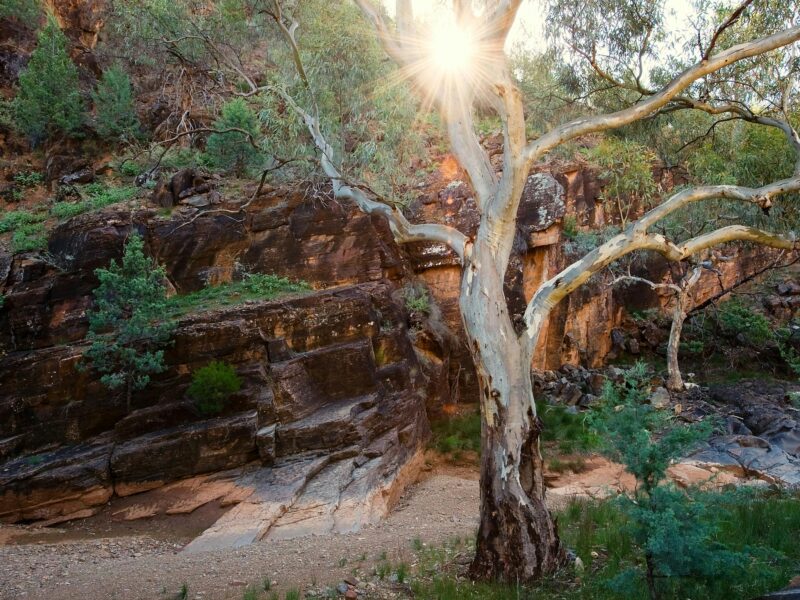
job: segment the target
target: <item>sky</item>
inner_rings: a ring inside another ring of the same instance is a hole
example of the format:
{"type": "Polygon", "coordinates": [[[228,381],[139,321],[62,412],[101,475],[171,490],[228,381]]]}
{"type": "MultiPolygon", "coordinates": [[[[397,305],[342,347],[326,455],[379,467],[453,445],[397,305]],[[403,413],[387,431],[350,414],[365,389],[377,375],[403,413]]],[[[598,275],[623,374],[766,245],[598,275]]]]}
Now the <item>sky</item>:
{"type": "MultiPolygon", "coordinates": [[[[544,11],[543,3],[539,0],[525,0],[521,7],[514,27],[509,36],[508,47],[514,46],[520,43],[534,50],[544,49],[543,25],[544,11]]],[[[688,32],[689,20],[695,12],[690,0],[666,0],[667,16],[665,26],[670,33],[683,34],[688,32]]],[[[447,0],[413,0],[414,11],[415,17],[424,20],[430,19],[438,11],[448,4],[447,0]]],[[[395,0],[381,0],[391,15],[394,11],[395,0]]]]}

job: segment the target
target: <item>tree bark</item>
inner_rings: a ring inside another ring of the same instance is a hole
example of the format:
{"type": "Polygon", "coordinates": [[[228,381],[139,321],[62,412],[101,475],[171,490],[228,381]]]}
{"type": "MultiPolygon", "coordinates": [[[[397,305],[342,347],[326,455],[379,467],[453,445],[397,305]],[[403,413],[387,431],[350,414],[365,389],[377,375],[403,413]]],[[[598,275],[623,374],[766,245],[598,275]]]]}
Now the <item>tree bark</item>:
{"type": "Polygon", "coordinates": [[[676,301],[667,348],[667,367],[668,373],[667,384],[667,388],[672,391],[683,391],[684,387],[678,359],[680,339],[683,325],[687,315],[684,307],[685,296],[683,292],[676,295],[676,301]]]}
{"type": "Polygon", "coordinates": [[[687,304],[695,284],[699,281],[702,271],[702,267],[696,266],[682,278],[675,295],[675,304],[669,339],[667,346],[667,367],[668,371],[667,388],[672,391],[683,391],[684,385],[679,364],[679,348],[683,325],[688,315],[687,304]]]}
{"type": "Polygon", "coordinates": [[[460,299],[463,318],[479,379],[482,421],[481,496],[481,518],[471,575],[476,578],[514,582],[530,581],[552,572],[564,564],[567,554],[559,541],[556,525],[546,506],[542,456],[539,447],[541,423],[536,414],[530,374],[531,355],[514,331],[503,294],[503,281],[488,243],[478,240],[464,272],[460,299]]]}

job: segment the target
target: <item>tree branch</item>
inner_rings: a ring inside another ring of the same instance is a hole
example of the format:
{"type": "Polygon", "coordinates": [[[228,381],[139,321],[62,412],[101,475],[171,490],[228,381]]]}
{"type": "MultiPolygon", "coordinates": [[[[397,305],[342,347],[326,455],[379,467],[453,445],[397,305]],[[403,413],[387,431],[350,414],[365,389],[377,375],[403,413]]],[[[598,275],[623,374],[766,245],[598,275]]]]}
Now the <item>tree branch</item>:
{"type": "Polygon", "coordinates": [[[726,20],[718,27],[713,36],[706,51],[703,53],[702,60],[708,60],[719,38],[724,31],[736,23],[749,5],[752,4],[753,0],[745,0],[742,4],[737,7],[726,20]]]}
{"type": "Polygon", "coordinates": [[[685,70],[657,93],[644,99],[628,108],[612,113],[573,120],[557,127],[529,144],[525,150],[524,159],[528,169],[540,157],[564,142],[588,134],[618,128],[653,114],[663,107],[698,79],[741,60],[757,56],[800,40],[800,27],[794,27],[773,35],[731,47],[685,70]]]}
{"type": "MultiPolygon", "coordinates": [[[[388,222],[394,237],[398,243],[421,241],[428,241],[446,244],[450,248],[463,260],[466,251],[467,237],[456,229],[445,225],[432,223],[424,224],[411,224],[398,208],[370,198],[365,191],[347,183],[334,161],[334,152],[321,130],[319,115],[315,103],[313,113],[303,110],[286,91],[278,90],[281,95],[302,118],[315,145],[321,155],[320,163],[325,174],[331,180],[334,196],[338,199],[350,199],[365,213],[382,215],[388,222]]],[[[297,27],[288,28],[284,24],[280,29],[292,49],[298,71],[311,92],[309,80],[303,74],[305,73],[293,31],[297,27]]],[[[279,2],[275,0],[277,8],[275,16],[278,16],[279,2]]]]}

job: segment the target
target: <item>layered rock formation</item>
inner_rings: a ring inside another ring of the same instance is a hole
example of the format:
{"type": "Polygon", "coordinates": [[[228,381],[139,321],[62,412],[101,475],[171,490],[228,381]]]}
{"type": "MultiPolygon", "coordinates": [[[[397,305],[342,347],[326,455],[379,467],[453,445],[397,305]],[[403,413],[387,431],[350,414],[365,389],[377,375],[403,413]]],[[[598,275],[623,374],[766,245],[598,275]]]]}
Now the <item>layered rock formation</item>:
{"type": "MultiPolygon", "coordinates": [[[[426,401],[435,389],[415,355],[407,325],[408,316],[397,293],[402,266],[396,247],[387,241],[381,223],[338,205],[321,206],[305,201],[301,194],[266,193],[234,222],[228,214],[210,214],[198,219],[195,209],[177,209],[169,219],[149,211],[110,210],[73,219],[52,232],[47,254],[4,256],[0,262],[5,299],[0,318],[0,473],[0,519],[5,521],[56,520],[90,514],[111,498],[146,491],[183,478],[248,466],[243,472],[228,475],[239,491],[232,500],[250,508],[250,542],[267,534],[274,522],[284,535],[318,529],[352,529],[385,513],[418,466],[418,453],[428,435],[426,401]],[[280,274],[334,287],[302,296],[214,309],[181,319],[165,359],[170,369],[135,397],[131,414],[89,373],[75,370],[85,346],[86,314],[96,282],[92,270],[120,256],[125,239],[135,228],[145,236],[153,253],[168,266],[168,277],[176,290],[186,291],[233,278],[243,268],[280,274]],[[184,395],[193,370],[218,359],[233,364],[244,383],[221,415],[210,419],[202,417],[184,395]],[[329,518],[311,517],[306,507],[319,505],[319,492],[323,490],[329,518]]],[[[227,543],[242,543],[248,536],[231,538],[224,522],[219,529],[227,543]]]]}
{"type": "MultiPolygon", "coordinates": [[[[389,283],[373,283],[314,293],[305,297],[208,312],[182,320],[167,358],[170,371],[137,400],[136,409],[129,415],[87,376],[75,378],[71,371],[82,350],[80,344],[6,356],[2,366],[2,451],[7,459],[0,472],[0,519],[11,522],[87,515],[114,495],[126,496],[190,476],[229,469],[258,460],[271,469],[258,469],[247,475],[259,481],[278,481],[292,470],[296,487],[287,486],[300,502],[314,478],[328,479],[334,471],[339,488],[320,484],[331,496],[337,488],[343,499],[330,503],[333,508],[349,500],[352,514],[367,505],[364,521],[386,512],[398,490],[394,484],[428,437],[423,379],[406,332],[402,310],[391,300],[389,283]],[[213,359],[233,363],[245,383],[221,416],[205,420],[183,395],[193,369],[213,359]]],[[[293,505],[284,498],[272,519],[280,518],[293,505]]]]}

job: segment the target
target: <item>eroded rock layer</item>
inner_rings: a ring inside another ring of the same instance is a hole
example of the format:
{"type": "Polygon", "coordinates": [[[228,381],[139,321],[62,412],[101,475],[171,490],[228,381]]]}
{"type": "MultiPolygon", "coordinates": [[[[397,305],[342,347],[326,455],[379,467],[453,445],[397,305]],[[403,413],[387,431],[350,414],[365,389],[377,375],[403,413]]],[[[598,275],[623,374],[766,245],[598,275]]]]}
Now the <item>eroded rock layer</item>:
{"type": "MultiPolygon", "coordinates": [[[[181,478],[228,469],[257,461],[273,468],[255,471],[254,481],[279,479],[290,464],[304,474],[301,487],[292,491],[300,502],[316,476],[327,477],[335,470],[340,498],[334,505],[366,503],[375,514],[386,510],[396,492],[394,484],[429,434],[425,409],[425,382],[405,328],[403,311],[391,298],[392,285],[386,281],[339,288],[276,302],[260,302],[193,315],[181,321],[167,356],[169,371],[136,399],[135,410],[128,415],[90,376],[71,373],[84,347],[79,344],[6,355],[0,377],[0,444],[5,462],[0,473],[0,519],[9,522],[64,517],[98,507],[114,494],[124,496],[154,488],[181,478]],[[243,380],[243,387],[230,401],[223,414],[211,419],[203,418],[184,395],[192,370],[213,359],[232,363],[243,380]],[[318,460],[321,466],[305,473],[318,460]],[[376,494],[386,501],[375,502],[376,494]]],[[[280,503],[289,512],[292,503],[280,503]]]]}

